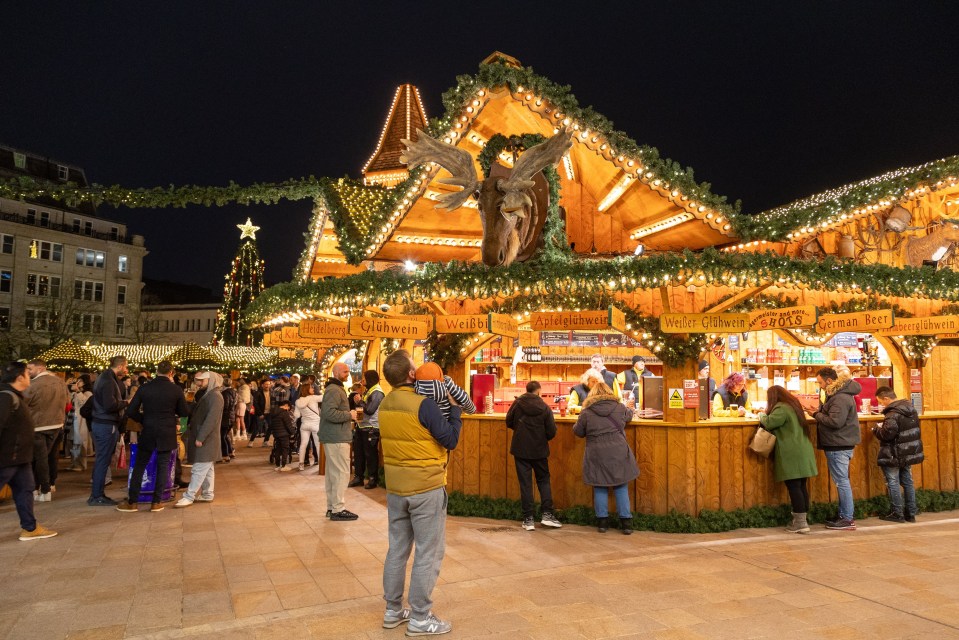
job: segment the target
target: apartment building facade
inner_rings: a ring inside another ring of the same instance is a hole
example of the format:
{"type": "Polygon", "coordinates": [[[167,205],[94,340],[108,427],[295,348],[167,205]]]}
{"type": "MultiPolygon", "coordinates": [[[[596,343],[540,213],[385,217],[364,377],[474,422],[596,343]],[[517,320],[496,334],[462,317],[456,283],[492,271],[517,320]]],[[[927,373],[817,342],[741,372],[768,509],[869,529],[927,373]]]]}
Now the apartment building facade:
{"type": "MultiPolygon", "coordinates": [[[[136,325],[141,313],[142,264],[147,252],[143,236],[129,235],[125,224],[100,217],[92,204],[73,206],[51,200],[24,201],[0,198],[0,329],[9,341],[25,345],[49,346],[70,337],[77,341],[116,342],[136,342],[139,330],[136,325]]],[[[0,179],[26,176],[41,182],[72,182],[82,187],[88,184],[82,168],[0,144],[0,179]]]]}

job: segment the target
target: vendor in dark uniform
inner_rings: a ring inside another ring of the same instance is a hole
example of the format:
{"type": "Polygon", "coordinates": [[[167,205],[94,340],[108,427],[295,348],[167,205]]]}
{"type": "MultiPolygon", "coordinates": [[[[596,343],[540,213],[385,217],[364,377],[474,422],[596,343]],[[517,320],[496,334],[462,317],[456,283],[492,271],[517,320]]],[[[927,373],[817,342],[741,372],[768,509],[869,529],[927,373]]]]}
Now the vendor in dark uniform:
{"type": "Polygon", "coordinates": [[[745,388],[745,376],[739,372],[733,372],[718,386],[713,396],[712,407],[712,414],[716,417],[733,417],[744,416],[750,408],[748,394],[745,388]],[[731,405],[738,405],[736,410],[729,409],[731,405]]]}
{"type": "Polygon", "coordinates": [[[645,368],[645,362],[642,356],[634,355],[632,359],[632,367],[617,376],[622,392],[632,392],[633,396],[637,403],[641,402],[642,394],[642,378],[654,375],[645,368]]]}
{"type": "Polygon", "coordinates": [[[715,380],[710,377],[710,366],[707,360],[704,359],[699,361],[698,369],[699,371],[699,378],[708,380],[708,397],[713,398],[717,388],[715,380]]]}

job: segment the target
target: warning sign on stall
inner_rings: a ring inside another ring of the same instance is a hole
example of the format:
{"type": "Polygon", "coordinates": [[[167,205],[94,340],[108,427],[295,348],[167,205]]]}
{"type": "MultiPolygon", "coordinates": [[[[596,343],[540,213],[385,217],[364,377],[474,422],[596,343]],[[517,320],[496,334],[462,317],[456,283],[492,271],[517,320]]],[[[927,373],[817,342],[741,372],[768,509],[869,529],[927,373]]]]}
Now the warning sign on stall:
{"type": "Polygon", "coordinates": [[[679,388],[669,388],[668,407],[671,409],[683,409],[683,390],[679,388]]]}

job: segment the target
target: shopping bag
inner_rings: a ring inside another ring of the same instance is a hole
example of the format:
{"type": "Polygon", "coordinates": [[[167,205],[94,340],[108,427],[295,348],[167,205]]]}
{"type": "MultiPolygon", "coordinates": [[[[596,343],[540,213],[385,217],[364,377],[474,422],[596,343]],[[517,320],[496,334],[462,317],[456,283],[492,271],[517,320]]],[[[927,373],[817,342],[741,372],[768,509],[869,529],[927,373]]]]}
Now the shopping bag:
{"type": "Polygon", "coordinates": [[[776,436],[760,426],[757,430],[749,446],[752,451],[762,456],[767,457],[773,452],[776,442],[776,436]]]}

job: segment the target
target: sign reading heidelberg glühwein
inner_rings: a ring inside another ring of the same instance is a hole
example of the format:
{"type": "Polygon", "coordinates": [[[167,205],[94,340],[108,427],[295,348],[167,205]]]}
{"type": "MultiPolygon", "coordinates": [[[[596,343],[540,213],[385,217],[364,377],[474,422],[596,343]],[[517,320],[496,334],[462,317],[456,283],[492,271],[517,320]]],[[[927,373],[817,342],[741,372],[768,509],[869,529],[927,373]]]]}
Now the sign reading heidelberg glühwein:
{"type": "Polygon", "coordinates": [[[399,317],[393,318],[351,317],[349,321],[349,333],[354,336],[367,336],[389,338],[412,339],[426,339],[429,333],[428,326],[425,322],[407,320],[399,317]]]}

